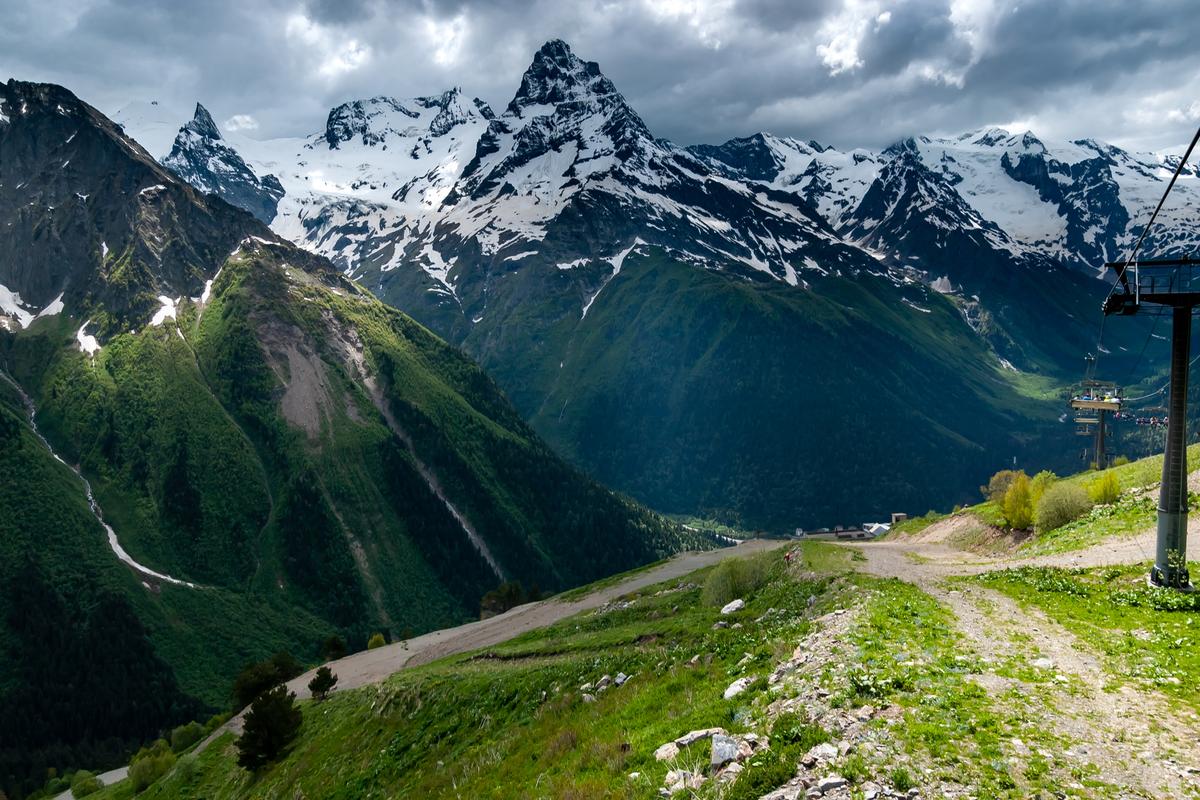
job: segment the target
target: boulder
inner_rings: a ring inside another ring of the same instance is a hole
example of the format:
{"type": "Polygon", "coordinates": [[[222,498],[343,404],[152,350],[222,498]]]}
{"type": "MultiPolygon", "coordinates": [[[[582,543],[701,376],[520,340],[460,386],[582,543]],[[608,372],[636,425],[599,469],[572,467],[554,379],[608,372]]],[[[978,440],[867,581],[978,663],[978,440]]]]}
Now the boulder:
{"type": "Polygon", "coordinates": [[[836,789],[844,787],[848,785],[848,780],[837,774],[831,774],[819,780],[816,787],[824,794],[836,789]]]}
{"type": "Polygon", "coordinates": [[[655,750],[654,755],[655,759],[659,761],[666,761],[671,760],[677,757],[680,751],[679,746],[674,742],[669,742],[662,745],[655,750]]]}
{"type": "Polygon", "coordinates": [[[820,762],[834,760],[838,755],[838,750],[837,746],[829,742],[825,742],[812,747],[803,758],[802,762],[806,767],[811,768],[820,762]]]}
{"type": "Polygon", "coordinates": [[[745,600],[738,598],[723,606],[720,612],[723,615],[733,614],[741,610],[745,607],[745,600]]]}
{"type": "Polygon", "coordinates": [[[619,672],[614,680],[615,685],[619,687],[623,685],[629,678],[625,673],[619,672]]]}
{"type": "Polygon", "coordinates": [[[720,768],[739,758],[739,740],[724,734],[717,734],[711,738],[711,748],[710,767],[715,770],[720,768]]]}
{"type": "Polygon", "coordinates": [[[726,734],[725,728],[715,727],[713,728],[694,730],[683,735],[674,740],[674,743],[680,747],[685,747],[703,739],[709,738],[715,735],[721,735],[726,734]]]}
{"type": "Polygon", "coordinates": [[[584,703],[595,703],[597,699],[593,694],[587,693],[582,694],[582,699],[584,703]]]}
{"type": "Polygon", "coordinates": [[[749,677],[743,677],[732,682],[726,689],[723,694],[724,699],[728,700],[742,693],[753,683],[753,679],[749,677]]]}

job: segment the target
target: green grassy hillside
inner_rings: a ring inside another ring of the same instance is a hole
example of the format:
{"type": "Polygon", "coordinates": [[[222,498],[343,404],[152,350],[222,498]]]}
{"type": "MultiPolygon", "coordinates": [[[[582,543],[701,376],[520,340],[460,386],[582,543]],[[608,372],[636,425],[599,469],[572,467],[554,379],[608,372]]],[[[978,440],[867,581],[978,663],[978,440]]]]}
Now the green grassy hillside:
{"type": "MultiPolygon", "coordinates": [[[[304,702],[300,737],[282,760],[253,775],[237,767],[233,734],[226,734],[200,754],[187,756],[140,797],[222,800],[301,796],[314,800],[405,797],[656,798],[672,770],[695,771],[707,780],[688,797],[753,800],[800,774],[812,781],[839,773],[856,794],[881,785],[903,792],[916,785],[936,796],[955,791],[1002,799],[1037,796],[1074,779],[1060,764],[1041,759],[1029,764],[1007,757],[1015,736],[1032,748],[1055,747],[1055,735],[1040,730],[1005,697],[994,697],[973,680],[985,668],[956,632],[950,611],[912,585],[855,574],[852,551],[808,542],[790,566],[776,550],[737,565],[727,563],[623,597],[618,601],[497,646],[394,675],[380,685],[342,692],[322,703],[304,702]],[[769,747],[744,760],[739,774],[715,780],[708,738],[681,748],[677,756],[658,761],[655,749],[690,731],[712,727],[769,738],[769,747]],[[741,574],[745,609],[729,617],[719,614],[731,573],[741,574]],[[834,744],[818,765],[798,768],[813,745],[834,744]],[[723,695],[733,681],[744,678],[748,688],[726,700],[723,695]],[[623,672],[629,681],[599,691],[595,686],[623,672]],[[836,747],[843,738],[859,743],[847,752],[836,747]]],[[[998,674],[1027,677],[1026,692],[1039,697],[1044,687],[1019,664],[990,664],[998,674]]],[[[127,782],[104,790],[102,800],[134,796],[127,782]]]]}
{"type": "Polygon", "coordinates": [[[0,579],[20,589],[0,597],[0,639],[8,654],[0,671],[0,700],[21,722],[0,732],[0,745],[18,785],[43,766],[116,763],[130,747],[166,726],[226,705],[231,677],[242,664],[283,649],[312,661],[323,638],[337,632],[358,648],[374,630],[398,636],[476,619],[481,597],[506,579],[545,591],[562,590],[660,557],[699,540],[675,525],[607,491],[553,455],[474,364],[424,329],[289,246],[245,243],[224,265],[208,302],[182,301],[177,320],[112,337],[92,359],[74,345],[78,320],[51,316],[16,334],[0,333],[0,364],[35,400],[38,426],[68,462],[79,464],[122,545],[136,561],[199,588],[150,579],[120,565],[86,504],[82,482],[35,438],[17,393],[5,383],[4,428],[19,447],[4,447],[0,579]],[[74,726],[72,703],[97,713],[93,726],[74,726]],[[68,681],[92,660],[98,659],[91,681],[68,681]],[[37,698],[62,696],[48,707],[37,698]],[[154,687],[142,701],[138,687],[154,687]]]}
{"type": "MultiPolygon", "coordinates": [[[[754,529],[783,530],[886,516],[892,510],[968,500],[980,481],[1014,455],[1051,462],[1063,452],[1055,437],[1063,433],[1046,406],[1020,393],[982,343],[969,335],[956,307],[933,292],[912,305],[896,302],[896,288],[881,278],[826,278],[818,291],[741,280],[699,269],[655,250],[644,256],[631,254],[580,322],[576,310],[551,325],[539,348],[520,348],[506,326],[489,332],[486,318],[466,344],[504,384],[520,383],[526,391],[515,396],[539,432],[601,480],[624,489],[660,510],[716,517],[754,529]]],[[[564,298],[547,294],[540,314],[527,308],[519,324],[542,324],[564,298]]]]}

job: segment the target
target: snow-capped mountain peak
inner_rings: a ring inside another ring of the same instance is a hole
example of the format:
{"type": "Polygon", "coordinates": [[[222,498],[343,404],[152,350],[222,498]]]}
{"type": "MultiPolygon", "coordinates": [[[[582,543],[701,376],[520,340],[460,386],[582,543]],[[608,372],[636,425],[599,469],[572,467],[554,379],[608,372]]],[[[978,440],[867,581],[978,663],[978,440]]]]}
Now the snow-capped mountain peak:
{"type": "Polygon", "coordinates": [[[601,73],[598,63],[584,61],[576,56],[564,41],[556,39],[547,42],[538,50],[522,78],[521,84],[506,110],[520,119],[529,108],[591,101],[603,98],[614,98],[623,103],[623,99],[610,80],[601,73]]]}
{"type": "Polygon", "coordinates": [[[193,119],[185,125],[183,129],[201,138],[213,140],[221,140],[221,134],[216,124],[207,110],[202,104],[196,103],[193,119]]]}

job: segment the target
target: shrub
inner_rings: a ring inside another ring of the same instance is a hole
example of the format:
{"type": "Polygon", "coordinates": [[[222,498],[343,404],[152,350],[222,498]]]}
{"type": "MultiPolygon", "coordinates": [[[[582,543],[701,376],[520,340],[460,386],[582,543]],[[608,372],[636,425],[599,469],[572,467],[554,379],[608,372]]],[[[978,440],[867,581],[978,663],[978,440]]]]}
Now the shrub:
{"type": "Polygon", "coordinates": [[[1041,498],[1044,494],[1046,490],[1058,480],[1058,476],[1052,472],[1047,470],[1043,470],[1035,475],[1031,480],[1030,486],[1031,500],[1033,507],[1036,509],[1041,498]]]}
{"type": "Polygon", "coordinates": [[[1094,503],[1105,505],[1113,503],[1118,499],[1120,492],[1120,486],[1116,474],[1110,470],[1104,472],[1088,486],[1088,494],[1094,503]]]}
{"type": "Polygon", "coordinates": [[[1032,498],[1029,479],[1022,471],[1015,475],[1004,496],[1002,507],[1003,515],[1009,527],[1015,530],[1024,530],[1029,528],[1033,521],[1033,511],[1032,498]]]}
{"type": "Polygon", "coordinates": [[[231,715],[228,713],[221,713],[211,716],[204,726],[205,734],[209,734],[211,733],[230,719],[231,715]]]}
{"type": "Polygon", "coordinates": [[[328,666],[321,666],[307,686],[314,697],[317,701],[324,700],[336,684],[338,679],[328,666]]]}
{"type": "Polygon", "coordinates": [[[816,745],[830,741],[830,737],[827,731],[819,725],[807,722],[799,715],[793,712],[785,712],[777,717],[772,727],[770,737],[772,742],[777,742],[788,745],[794,745],[800,751],[805,753],[816,745]]]}
{"type": "Polygon", "coordinates": [[[323,642],[321,650],[322,655],[325,660],[337,660],[344,657],[347,653],[347,646],[345,641],[339,635],[331,635],[323,642]]]}
{"type": "Polygon", "coordinates": [[[200,723],[193,721],[172,730],[170,740],[171,748],[175,753],[179,753],[189,748],[201,739],[205,733],[204,727],[200,723]]]}
{"type": "Polygon", "coordinates": [[[245,718],[243,735],[237,741],[239,766],[254,771],[277,759],[298,734],[302,721],[301,711],[295,704],[295,695],[282,686],[277,686],[258,697],[252,704],[245,718]]]}
{"type": "Polygon", "coordinates": [[[897,766],[890,771],[890,779],[894,789],[902,792],[906,792],[916,787],[916,783],[907,769],[902,766],[897,766]]]}
{"type": "Polygon", "coordinates": [[[281,652],[264,661],[253,663],[244,667],[234,680],[233,694],[236,707],[241,708],[249,704],[257,697],[267,690],[300,675],[303,671],[303,666],[287,652],[281,652]]]}
{"type": "Polygon", "coordinates": [[[1004,497],[1016,476],[1024,472],[1012,470],[1001,470],[993,475],[986,486],[981,486],[980,490],[984,497],[998,505],[1002,505],[1004,497]]]}
{"type": "Polygon", "coordinates": [[[384,646],[386,642],[382,633],[375,633],[369,638],[367,645],[367,649],[370,650],[376,649],[384,646]]]}
{"type": "Polygon", "coordinates": [[[1113,466],[1122,466],[1131,463],[1129,457],[1122,455],[1114,459],[1112,463],[1113,466]]]}
{"type": "Polygon", "coordinates": [[[71,791],[75,798],[81,798],[99,791],[102,787],[99,781],[94,774],[86,770],[79,770],[73,774],[70,786],[71,791]]]}
{"type": "Polygon", "coordinates": [[[169,745],[165,740],[159,739],[151,745],[140,750],[134,756],[130,764],[128,776],[135,793],[140,793],[153,784],[170,770],[175,763],[176,758],[169,745]]]}
{"type": "MultiPolygon", "coordinates": [[[[527,591],[519,581],[503,582],[498,588],[486,593],[482,598],[480,604],[480,617],[484,619],[504,613],[518,606],[543,599],[543,594],[535,582],[527,591]]],[[[406,640],[412,638],[411,628],[407,628],[402,632],[401,639],[406,640]]]]}
{"type": "Polygon", "coordinates": [[[1059,482],[1048,488],[1036,505],[1036,530],[1041,533],[1056,529],[1086,514],[1092,505],[1085,490],[1078,485],[1059,482]]]}
{"type": "Polygon", "coordinates": [[[723,561],[710,573],[702,589],[702,601],[711,606],[722,606],[737,598],[744,598],[763,585],[769,578],[769,562],[762,558],[737,558],[723,561]]]}
{"type": "Polygon", "coordinates": [[[785,748],[785,752],[779,752],[774,749],[759,751],[745,765],[745,769],[724,795],[724,800],[754,800],[787,782],[796,772],[796,762],[803,754],[792,748],[785,748]]]}

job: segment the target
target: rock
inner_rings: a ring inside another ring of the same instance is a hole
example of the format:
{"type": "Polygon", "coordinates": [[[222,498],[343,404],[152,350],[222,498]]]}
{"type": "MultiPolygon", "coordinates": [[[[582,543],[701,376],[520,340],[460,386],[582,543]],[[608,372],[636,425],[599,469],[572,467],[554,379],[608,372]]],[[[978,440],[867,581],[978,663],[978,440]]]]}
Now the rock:
{"type": "Polygon", "coordinates": [[[838,755],[842,757],[846,756],[852,750],[854,746],[850,741],[844,740],[838,742],[837,749],[838,755]]]}
{"type": "Polygon", "coordinates": [[[1053,669],[1055,665],[1052,659],[1046,657],[1042,657],[1033,661],[1032,664],[1035,668],[1045,670],[1053,669]]]}
{"type": "Polygon", "coordinates": [[[636,780],[642,776],[640,772],[635,771],[628,774],[628,780],[636,780]]]}
{"type": "Polygon", "coordinates": [[[805,760],[811,759],[814,763],[820,761],[829,761],[838,757],[838,750],[837,746],[830,742],[826,742],[813,746],[805,756],[805,760]]]}
{"type": "Polygon", "coordinates": [[[723,733],[712,736],[711,745],[710,768],[717,769],[737,759],[739,754],[739,741],[723,733]]]}
{"type": "Polygon", "coordinates": [[[848,780],[837,774],[831,774],[819,780],[815,788],[819,789],[822,795],[831,791],[848,785],[848,780]]]}
{"type": "Polygon", "coordinates": [[[629,676],[622,672],[619,672],[616,677],[614,681],[618,687],[623,685],[629,678],[629,676]]]}
{"type": "Polygon", "coordinates": [[[683,735],[674,740],[674,743],[680,747],[686,747],[698,741],[717,735],[723,735],[727,733],[724,728],[716,727],[712,728],[694,730],[683,735]]]}
{"type": "Polygon", "coordinates": [[[749,677],[743,677],[732,682],[726,689],[723,694],[725,700],[731,699],[744,692],[752,683],[753,679],[749,677]]]}
{"type": "Polygon", "coordinates": [[[593,684],[590,682],[580,685],[579,690],[581,692],[590,692],[593,688],[593,684]]]}
{"type": "Polygon", "coordinates": [[[584,703],[595,703],[597,699],[593,694],[587,693],[582,694],[582,699],[584,703]]]}
{"type": "Polygon", "coordinates": [[[720,612],[723,615],[733,614],[741,610],[745,607],[745,600],[738,598],[723,606],[720,612]]]}
{"type": "Polygon", "coordinates": [[[665,785],[669,794],[674,794],[680,791],[691,789],[699,789],[705,780],[703,775],[685,770],[671,770],[666,774],[665,785]]]}
{"type": "Polygon", "coordinates": [[[713,624],[712,629],[716,630],[720,629],[729,628],[729,623],[725,621],[718,621],[713,624]]]}
{"type": "Polygon", "coordinates": [[[662,745],[655,750],[654,756],[657,761],[666,761],[671,760],[677,757],[680,751],[679,746],[674,742],[669,742],[662,745]]]}
{"type": "Polygon", "coordinates": [[[597,689],[602,690],[608,687],[612,683],[612,679],[610,675],[606,674],[601,678],[597,684],[597,689]]]}
{"type": "Polygon", "coordinates": [[[715,780],[719,783],[725,784],[734,781],[744,768],[742,764],[735,762],[729,764],[715,776],[715,780]]]}

